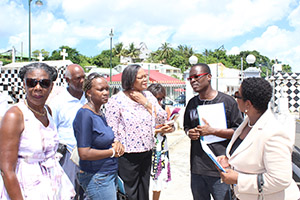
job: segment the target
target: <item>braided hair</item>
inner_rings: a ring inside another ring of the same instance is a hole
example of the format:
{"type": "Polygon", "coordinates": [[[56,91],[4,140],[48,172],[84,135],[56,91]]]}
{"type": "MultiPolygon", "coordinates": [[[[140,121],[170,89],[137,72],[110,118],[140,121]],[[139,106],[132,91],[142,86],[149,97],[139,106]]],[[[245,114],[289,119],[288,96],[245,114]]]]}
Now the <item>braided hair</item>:
{"type": "Polygon", "coordinates": [[[86,92],[92,88],[92,81],[96,78],[101,78],[105,77],[103,75],[96,72],[92,72],[94,73],[89,74],[85,80],[83,86],[83,90],[85,93],[85,97],[88,99],[87,93],[86,92]]]}
{"type": "Polygon", "coordinates": [[[26,77],[27,73],[32,71],[36,69],[42,69],[48,74],[51,81],[55,81],[56,80],[58,75],[57,71],[54,67],[50,66],[45,63],[37,62],[33,63],[31,63],[22,67],[19,71],[19,78],[21,78],[22,82],[26,77]]]}

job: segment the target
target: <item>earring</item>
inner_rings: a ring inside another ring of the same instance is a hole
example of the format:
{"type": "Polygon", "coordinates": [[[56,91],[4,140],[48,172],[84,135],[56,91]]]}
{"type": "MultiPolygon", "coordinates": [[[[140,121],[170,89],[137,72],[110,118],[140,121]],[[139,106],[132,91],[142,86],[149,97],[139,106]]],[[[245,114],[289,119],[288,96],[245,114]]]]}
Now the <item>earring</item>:
{"type": "Polygon", "coordinates": [[[247,113],[248,112],[247,108],[244,112],[245,113],[247,113]]]}

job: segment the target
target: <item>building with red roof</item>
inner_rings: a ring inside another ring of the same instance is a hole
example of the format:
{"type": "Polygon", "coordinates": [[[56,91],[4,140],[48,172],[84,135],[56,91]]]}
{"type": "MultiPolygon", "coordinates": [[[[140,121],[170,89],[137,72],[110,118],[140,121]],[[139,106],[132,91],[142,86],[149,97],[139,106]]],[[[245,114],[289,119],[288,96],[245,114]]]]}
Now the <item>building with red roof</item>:
{"type": "MultiPolygon", "coordinates": [[[[165,88],[167,93],[167,97],[174,98],[180,94],[185,91],[185,81],[183,81],[159,72],[158,70],[145,70],[146,74],[148,71],[148,85],[152,84],[153,83],[158,83],[162,84],[165,88]]],[[[113,75],[111,78],[112,81],[110,83],[110,77],[106,78],[109,84],[113,89],[112,88],[113,93],[114,93],[122,89],[121,85],[121,81],[122,73],[118,73],[120,74],[113,75]]]]}

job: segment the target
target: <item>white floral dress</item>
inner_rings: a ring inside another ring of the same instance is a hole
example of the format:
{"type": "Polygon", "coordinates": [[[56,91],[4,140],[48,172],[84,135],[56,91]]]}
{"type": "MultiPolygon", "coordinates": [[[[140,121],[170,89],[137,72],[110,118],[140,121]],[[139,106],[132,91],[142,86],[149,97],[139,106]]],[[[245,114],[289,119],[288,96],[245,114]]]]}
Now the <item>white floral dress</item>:
{"type": "MultiPolygon", "coordinates": [[[[50,114],[47,112],[49,121],[49,125],[46,127],[42,124],[26,106],[23,102],[17,104],[17,105],[23,113],[24,119],[24,130],[21,135],[19,147],[18,158],[16,169],[16,173],[22,193],[24,199],[33,200],[70,200],[75,194],[72,184],[58,162],[55,158],[55,154],[58,146],[58,136],[56,127],[50,114]]],[[[0,177],[0,199],[5,200],[10,199],[7,193],[1,175],[0,177]]]]}

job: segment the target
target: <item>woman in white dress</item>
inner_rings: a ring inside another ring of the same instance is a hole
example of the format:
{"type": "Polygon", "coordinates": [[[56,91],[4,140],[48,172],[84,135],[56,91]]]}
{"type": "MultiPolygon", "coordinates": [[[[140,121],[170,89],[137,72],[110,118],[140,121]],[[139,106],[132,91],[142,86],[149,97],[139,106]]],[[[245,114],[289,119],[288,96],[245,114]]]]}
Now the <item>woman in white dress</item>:
{"type": "Polygon", "coordinates": [[[45,103],[53,87],[53,82],[57,77],[57,73],[56,69],[43,63],[33,63],[20,68],[19,75],[23,82],[26,93],[25,100],[10,108],[3,117],[0,127],[0,168],[1,172],[0,183],[0,199],[42,199],[60,200],[63,199],[70,200],[75,194],[72,184],[55,158],[55,154],[58,146],[58,137],[56,127],[51,116],[51,111],[45,103]]]}
{"type": "MultiPolygon", "coordinates": [[[[155,133],[155,146],[153,149],[152,158],[151,175],[150,184],[152,187],[153,194],[152,197],[153,200],[159,200],[160,196],[161,190],[167,187],[167,183],[171,181],[171,174],[169,158],[169,153],[166,134],[175,131],[174,124],[165,124],[156,126],[155,133]]],[[[162,105],[162,100],[165,99],[166,93],[165,89],[160,83],[155,83],[150,85],[147,89],[149,91],[155,96],[159,104],[162,108],[166,110],[167,114],[167,118],[169,119],[171,113],[168,107],[162,105]]]]}

